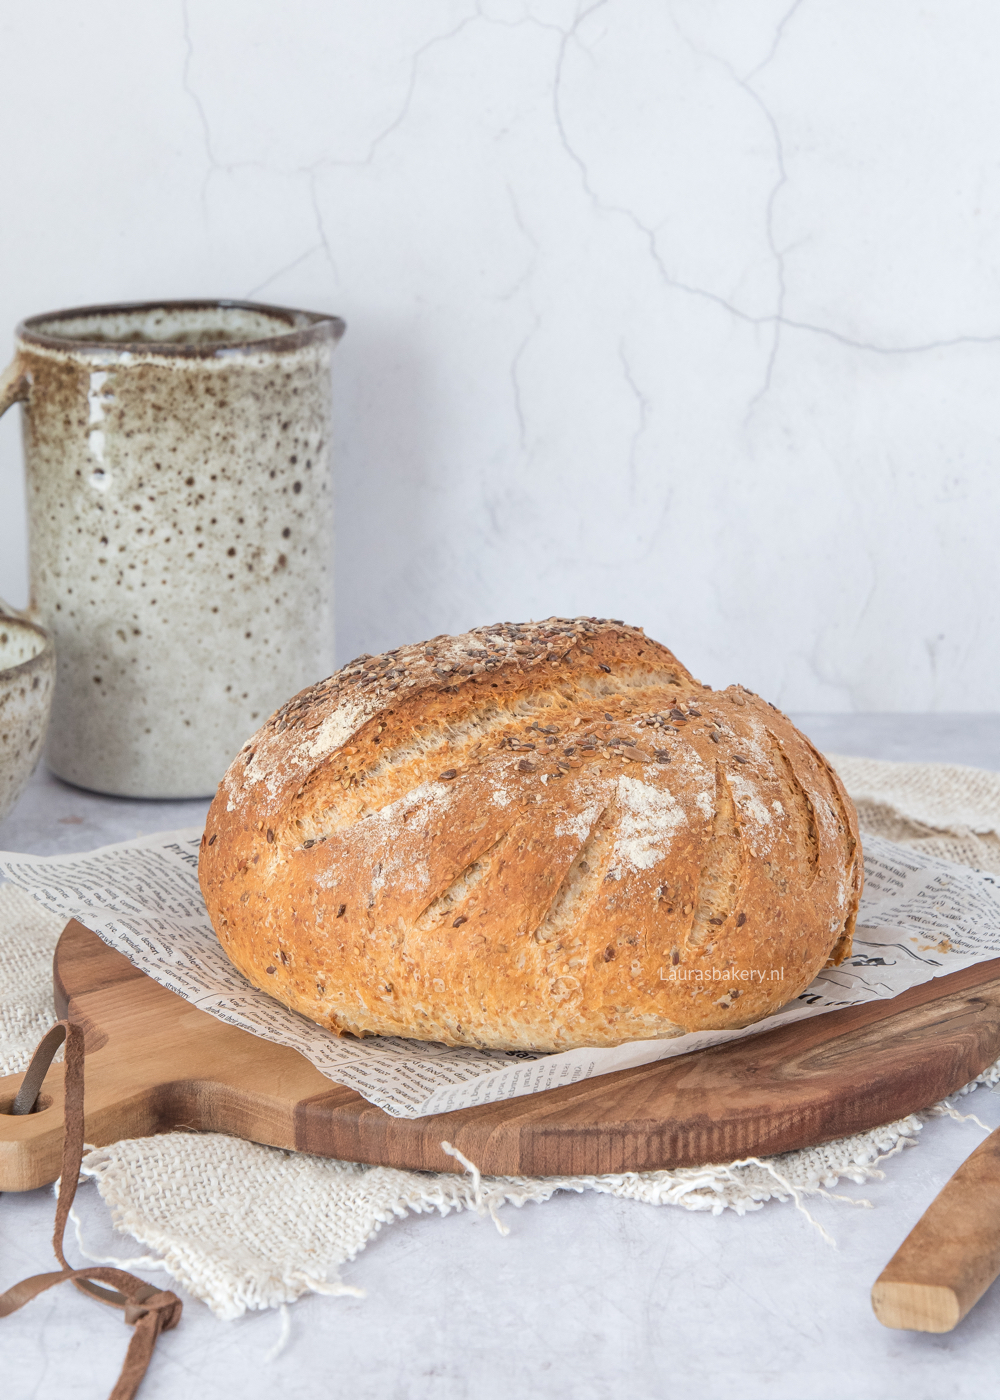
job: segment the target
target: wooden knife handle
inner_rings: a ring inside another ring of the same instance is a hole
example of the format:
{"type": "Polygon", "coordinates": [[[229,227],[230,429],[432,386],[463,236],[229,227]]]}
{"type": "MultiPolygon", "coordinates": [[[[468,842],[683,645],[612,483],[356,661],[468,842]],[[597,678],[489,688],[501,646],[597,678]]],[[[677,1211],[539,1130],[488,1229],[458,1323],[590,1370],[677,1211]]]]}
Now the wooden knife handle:
{"type": "Polygon", "coordinates": [[[1000,1273],[1000,1129],[996,1130],[971,1154],[936,1197],[880,1275],[872,1290],[872,1304],[878,1320],[888,1327],[939,1333],[952,1330],[966,1315],[1000,1273]]]}

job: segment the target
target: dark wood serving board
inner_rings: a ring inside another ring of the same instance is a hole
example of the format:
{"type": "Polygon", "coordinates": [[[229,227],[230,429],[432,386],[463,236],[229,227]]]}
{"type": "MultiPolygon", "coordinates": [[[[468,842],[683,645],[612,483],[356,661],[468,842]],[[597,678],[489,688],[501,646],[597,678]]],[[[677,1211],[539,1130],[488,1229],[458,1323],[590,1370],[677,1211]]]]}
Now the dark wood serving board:
{"type": "MultiPolygon", "coordinates": [[[[222,1131],[274,1146],[367,1163],[440,1171],[462,1170],[439,1146],[448,1140],[486,1174],[537,1175],[609,1173],[703,1164],[802,1148],[891,1121],[950,1094],[1000,1056],[1000,958],[918,986],[894,999],[817,1016],[733,1043],[500,1103],[412,1120],[393,1118],[351,1091],[328,1080],[296,1051],[271,1044],[212,1018],[156,983],[75,920],[62,933],[53,962],[59,1012],[82,1024],[87,1035],[85,1140],[98,1145],[178,1128],[222,1131]]],[[[8,1112],[22,1076],[0,1078],[0,1190],[32,1190],[58,1176],[62,1133],[62,1065],[51,1067],[35,1114],[15,1117],[8,1112]]]]}

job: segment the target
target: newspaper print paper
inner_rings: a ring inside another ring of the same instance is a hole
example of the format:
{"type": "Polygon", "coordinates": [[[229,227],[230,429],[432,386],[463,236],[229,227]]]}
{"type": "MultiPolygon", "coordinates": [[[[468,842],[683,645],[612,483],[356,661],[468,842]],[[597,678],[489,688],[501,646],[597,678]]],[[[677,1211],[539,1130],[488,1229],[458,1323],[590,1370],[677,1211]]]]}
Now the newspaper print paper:
{"type": "Polygon", "coordinates": [[[195,1006],[250,1033],[299,1051],[330,1079],[350,1087],[393,1116],[413,1118],[537,1092],[765,1031],[799,1018],[898,994],[909,987],[1000,954],[1000,878],[914,852],[872,835],[864,839],[866,879],[852,957],[839,968],[824,970],[804,993],[778,1013],[744,1030],[698,1032],[666,1040],[634,1042],[613,1049],[588,1049],[537,1055],[520,1052],[485,1052],[399,1038],[337,1036],[288,1009],[251,984],[229,962],[212,929],[196,878],[201,830],[192,829],[147,837],[74,856],[36,857],[0,852],[0,871],[56,915],[79,920],[151,977],[195,1006]]]}

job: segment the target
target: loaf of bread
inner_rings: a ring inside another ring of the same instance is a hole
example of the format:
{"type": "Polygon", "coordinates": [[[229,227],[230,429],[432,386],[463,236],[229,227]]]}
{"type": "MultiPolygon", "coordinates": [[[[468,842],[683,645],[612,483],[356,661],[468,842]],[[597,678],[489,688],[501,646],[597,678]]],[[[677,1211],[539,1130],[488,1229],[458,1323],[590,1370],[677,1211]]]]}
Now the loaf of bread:
{"type": "Polygon", "coordinates": [[[745,1026],[797,996],[823,966],[848,954],[863,878],[854,806],[833,769],[782,713],[740,686],[716,692],[696,681],[665,647],[619,621],[584,617],[485,627],[358,660],[280,707],[233,762],[210,809],[200,860],[200,883],[219,940],[236,966],[280,1001],[336,1032],[398,1036],[473,1047],[550,1051],[745,1026]]]}

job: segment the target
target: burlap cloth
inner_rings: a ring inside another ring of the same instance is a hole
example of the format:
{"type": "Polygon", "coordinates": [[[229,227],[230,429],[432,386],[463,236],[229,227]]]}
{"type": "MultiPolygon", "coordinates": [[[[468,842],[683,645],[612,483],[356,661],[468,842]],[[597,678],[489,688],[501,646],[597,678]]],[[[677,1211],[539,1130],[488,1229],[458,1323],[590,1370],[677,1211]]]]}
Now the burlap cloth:
{"type": "MultiPolygon", "coordinates": [[[[729,1208],[743,1215],[770,1200],[791,1201],[804,1211],[804,1197],[826,1193],[843,1178],[859,1183],[883,1175],[879,1164],[914,1143],[927,1118],[956,1111],[948,1105],[936,1105],[867,1133],[776,1157],[671,1171],[557,1178],[481,1178],[472,1163],[464,1176],[413,1172],[332,1161],[260,1146],[220,1134],[172,1133],[89,1151],[82,1170],[95,1181],[118,1229],[155,1253],[153,1257],[100,1260],[162,1270],[224,1319],[290,1302],[307,1292],[354,1293],[339,1272],[386,1225],[410,1212],[488,1211],[496,1221],[499,1207],[547,1200],[559,1190],[594,1191],[652,1204],[719,1213],[729,1208]]],[[[1000,774],[970,768],[833,758],[859,809],[862,828],[946,859],[1000,873],[1000,774]]],[[[51,958],[62,923],[13,886],[0,888],[0,1075],[23,1070],[38,1039],[55,1020],[51,991],[51,958]]],[[[1000,1061],[960,1092],[1000,1081],[1000,1061]]]]}

